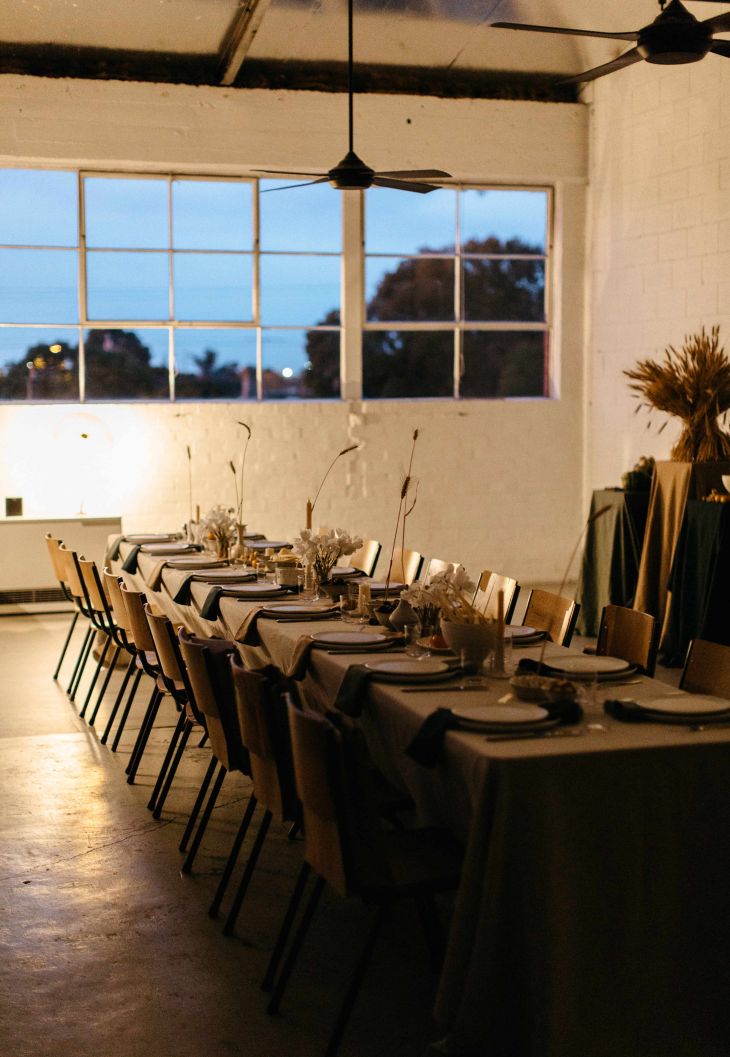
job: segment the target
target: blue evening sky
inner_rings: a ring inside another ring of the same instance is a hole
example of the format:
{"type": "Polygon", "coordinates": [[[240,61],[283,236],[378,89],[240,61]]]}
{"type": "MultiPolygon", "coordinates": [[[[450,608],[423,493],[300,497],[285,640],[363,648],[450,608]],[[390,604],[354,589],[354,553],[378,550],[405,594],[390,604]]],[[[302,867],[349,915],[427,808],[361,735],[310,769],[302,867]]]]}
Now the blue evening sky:
{"type": "MultiPolygon", "coordinates": [[[[210,347],[218,352],[218,362],[256,363],[256,332],[215,329],[215,322],[250,322],[253,317],[253,184],[201,179],[174,180],[169,201],[167,180],[160,178],[86,177],[84,183],[87,259],[87,313],[90,321],[133,320],[164,323],[170,318],[169,277],[171,266],[176,318],[180,321],[213,321],[205,330],[177,328],[175,343],[178,370],[195,370],[194,359],[210,347]]],[[[20,359],[31,344],[65,340],[76,345],[79,319],[77,181],[73,172],[0,169],[0,316],[0,323],[14,324],[12,328],[0,327],[0,366],[20,359]],[[41,330],[22,326],[32,323],[47,324],[41,330]]],[[[290,365],[298,372],[304,364],[305,331],[340,305],[341,194],[325,184],[281,190],[282,181],[262,181],[260,198],[260,302],[262,326],[296,328],[283,331],[265,330],[262,337],[263,367],[278,370],[290,365]]],[[[543,191],[440,190],[427,196],[373,188],[366,196],[365,252],[385,256],[368,260],[366,268],[366,297],[370,297],[383,273],[397,266],[400,256],[426,251],[454,252],[457,227],[457,196],[461,242],[488,237],[518,238],[543,252],[546,239],[547,194],[543,191]]],[[[157,364],[167,364],[168,329],[136,328],[157,364]]]]}

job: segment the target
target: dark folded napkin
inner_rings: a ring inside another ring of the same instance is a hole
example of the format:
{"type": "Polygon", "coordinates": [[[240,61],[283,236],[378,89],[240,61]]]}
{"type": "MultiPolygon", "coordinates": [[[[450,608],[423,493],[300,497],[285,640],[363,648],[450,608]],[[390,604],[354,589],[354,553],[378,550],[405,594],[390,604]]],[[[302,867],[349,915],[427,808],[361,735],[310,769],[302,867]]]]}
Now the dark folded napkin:
{"type": "Polygon", "coordinates": [[[184,578],[173,596],[173,601],[179,604],[185,605],[189,605],[191,601],[191,588],[193,577],[195,574],[192,572],[184,578]]]}
{"type": "Polygon", "coordinates": [[[447,731],[458,727],[458,721],[450,709],[440,708],[429,715],[423,723],[415,736],[405,750],[410,757],[423,766],[433,767],[438,763],[442,755],[444,738],[447,731]]]}
{"type": "Polygon", "coordinates": [[[129,554],[122,564],[122,569],[125,571],[133,574],[137,572],[138,566],[138,556],[142,545],[134,545],[129,554]]]}
{"type": "Polygon", "coordinates": [[[516,675],[539,674],[558,677],[559,676],[564,677],[564,672],[551,666],[544,661],[540,662],[530,658],[521,658],[517,666],[516,671],[516,675]]]}
{"type": "Polygon", "coordinates": [[[203,618],[212,621],[217,619],[219,615],[219,611],[220,599],[224,591],[224,587],[220,585],[213,585],[208,592],[204,601],[200,609],[200,613],[203,618]]]}
{"type": "Polygon", "coordinates": [[[105,555],[106,561],[115,561],[119,556],[120,543],[126,538],[123,535],[119,534],[112,539],[109,544],[105,555]]]}
{"type": "Polygon", "coordinates": [[[361,717],[365,701],[365,694],[369,682],[374,673],[364,665],[350,665],[337,693],[334,704],[337,709],[351,717],[361,717]]]}

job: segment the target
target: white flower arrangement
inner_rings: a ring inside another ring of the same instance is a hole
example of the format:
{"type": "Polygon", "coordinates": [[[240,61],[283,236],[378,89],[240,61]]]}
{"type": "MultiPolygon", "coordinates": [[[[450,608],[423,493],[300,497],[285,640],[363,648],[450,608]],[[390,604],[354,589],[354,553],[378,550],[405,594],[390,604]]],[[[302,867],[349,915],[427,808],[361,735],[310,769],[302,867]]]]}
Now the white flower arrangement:
{"type": "Polygon", "coordinates": [[[442,618],[451,623],[484,624],[493,623],[471,604],[477,586],[471,580],[463,567],[459,566],[454,570],[435,574],[428,584],[429,593],[441,608],[442,618]]]}
{"type": "Polygon", "coordinates": [[[430,580],[428,581],[414,581],[410,586],[401,592],[400,597],[408,603],[417,614],[422,625],[437,625],[441,606],[441,593],[438,588],[434,589],[430,580]]]}
{"type": "Polygon", "coordinates": [[[319,581],[326,582],[329,578],[331,572],[340,557],[352,554],[363,546],[362,538],[351,536],[341,528],[322,533],[315,533],[311,530],[303,529],[299,537],[294,540],[293,549],[305,565],[311,565],[319,581]]]}
{"type": "Polygon", "coordinates": [[[200,521],[201,540],[210,539],[215,540],[218,545],[225,545],[230,543],[236,538],[236,519],[233,515],[233,511],[218,504],[209,510],[200,521]]]}

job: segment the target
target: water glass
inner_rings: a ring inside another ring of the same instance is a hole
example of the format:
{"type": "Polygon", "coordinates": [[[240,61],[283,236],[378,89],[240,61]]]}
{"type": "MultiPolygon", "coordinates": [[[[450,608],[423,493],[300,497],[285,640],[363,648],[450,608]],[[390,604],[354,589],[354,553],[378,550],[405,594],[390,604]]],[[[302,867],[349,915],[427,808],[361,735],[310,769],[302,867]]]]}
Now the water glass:
{"type": "Polygon", "coordinates": [[[406,623],[403,628],[406,655],[413,657],[424,657],[428,652],[426,648],[422,643],[422,628],[420,623],[406,623]]]}
{"type": "Polygon", "coordinates": [[[360,608],[359,587],[357,584],[348,584],[340,596],[340,604],[341,616],[343,620],[352,623],[364,623],[370,618],[366,610],[365,612],[360,608]]]}

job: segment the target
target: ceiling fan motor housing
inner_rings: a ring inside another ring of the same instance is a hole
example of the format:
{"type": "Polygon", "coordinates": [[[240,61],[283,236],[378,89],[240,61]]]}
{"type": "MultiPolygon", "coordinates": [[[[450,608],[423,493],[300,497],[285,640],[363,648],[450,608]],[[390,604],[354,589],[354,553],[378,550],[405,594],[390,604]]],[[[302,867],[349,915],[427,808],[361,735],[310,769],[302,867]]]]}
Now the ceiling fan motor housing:
{"type": "Polygon", "coordinates": [[[365,190],[372,185],[375,172],[368,166],[352,151],[348,151],[344,158],[334,167],[327,174],[329,182],[336,188],[342,190],[365,190]]]}
{"type": "Polygon", "coordinates": [[[640,31],[637,48],[646,61],[656,64],[672,65],[700,61],[709,52],[712,45],[712,34],[677,0],[673,1],[651,24],[640,31]]]}

